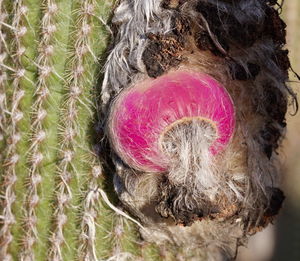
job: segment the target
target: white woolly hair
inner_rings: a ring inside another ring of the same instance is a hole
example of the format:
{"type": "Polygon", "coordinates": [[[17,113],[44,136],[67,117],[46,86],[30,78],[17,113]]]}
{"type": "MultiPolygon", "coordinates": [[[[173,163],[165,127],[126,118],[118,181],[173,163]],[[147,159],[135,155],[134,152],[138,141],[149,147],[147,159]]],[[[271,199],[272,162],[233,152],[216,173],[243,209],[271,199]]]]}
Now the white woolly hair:
{"type": "MultiPolygon", "coordinates": [[[[184,59],[176,69],[187,68],[193,68],[211,75],[225,86],[234,101],[237,120],[235,134],[227,148],[219,155],[213,158],[210,153],[209,148],[215,133],[211,126],[199,121],[194,121],[188,125],[178,125],[165,134],[161,142],[161,149],[170,157],[168,179],[174,185],[184,185],[190,188],[196,198],[204,194],[213,201],[217,197],[226,197],[229,205],[237,203],[243,205],[250,217],[253,210],[260,208],[258,212],[262,215],[271,196],[268,187],[277,187],[279,182],[279,174],[274,153],[269,160],[261,148],[260,130],[265,123],[270,121],[283,136],[285,128],[276,122],[269,116],[264,103],[267,98],[262,88],[264,82],[268,81],[285,98],[293,92],[286,87],[285,78],[281,69],[271,58],[274,53],[275,46],[272,40],[267,39],[259,40],[248,48],[232,48],[228,53],[223,49],[209,29],[208,25],[200,14],[192,10],[193,3],[198,1],[185,1],[181,9],[182,13],[192,20],[199,21],[209,31],[216,46],[220,48],[221,53],[228,55],[248,73],[247,62],[254,62],[260,66],[261,72],[255,79],[246,81],[235,81],[230,77],[228,68],[223,57],[217,57],[208,52],[201,52],[195,46],[191,37],[187,37],[188,46],[193,52],[183,52],[184,59]]],[[[106,63],[105,68],[101,102],[103,110],[112,109],[107,105],[114,106],[113,100],[118,93],[141,80],[149,78],[142,57],[148,42],[146,35],[150,33],[165,35],[171,31],[172,17],[177,14],[175,10],[161,8],[161,0],[123,0],[116,9],[114,14],[113,23],[119,27],[115,36],[112,49],[106,63]]],[[[236,235],[235,239],[228,238],[228,231],[221,232],[216,224],[216,231],[209,233],[204,229],[206,223],[202,221],[192,227],[198,232],[197,237],[189,228],[167,227],[158,227],[158,223],[162,224],[164,221],[158,217],[150,217],[151,207],[144,213],[142,208],[154,201],[159,194],[158,188],[163,176],[161,173],[142,173],[127,166],[115,157],[114,160],[117,167],[115,181],[116,190],[122,202],[137,216],[151,227],[151,222],[155,221],[151,231],[158,230],[171,240],[187,231],[189,239],[194,238],[196,242],[198,237],[212,240],[219,247],[226,250],[225,242],[232,240],[231,244],[244,235],[236,235]]],[[[208,2],[229,13],[242,23],[246,21],[261,23],[265,18],[261,0],[248,0],[232,1],[202,0],[204,4],[208,2]]],[[[232,226],[240,226],[238,218],[232,226]]],[[[157,240],[154,233],[151,240],[157,240]]],[[[254,215],[254,219],[261,218],[254,215]]]]}
{"type": "Polygon", "coordinates": [[[169,177],[175,184],[187,184],[195,186],[195,191],[205,191],[210,190],[210,192],[217,190],[219,182],[217,182],[217,176],[214,170],[210,148],[217,135],[215,127],[210,123],[204,120],[200,120],[196,118],[186,122],[175,123],[175,125],[163,135],[161,143],[162,150],[166,153],[170,161],[169,166],[169,177]],[[192,182],[188,181],[192,178],[192,182]]]}
{"type": "Polygon", "coordinates": [[[146,33],[167,33],[171,28],[171,12],[160,8],[160,1],[154,0],[136,0],[132,1],[122,1],[116,9],[112,22],[118,25],[118,33],[114,41],[114,46],[109,55],[105,67],[104,78],[102,86],[102,105],[105,106],[109,101],[113,92],[118,92],[132,81],[137,72],[145,74],[146,72],[143,64],[141,58],[146,45],[147,44],[146,33]]]}

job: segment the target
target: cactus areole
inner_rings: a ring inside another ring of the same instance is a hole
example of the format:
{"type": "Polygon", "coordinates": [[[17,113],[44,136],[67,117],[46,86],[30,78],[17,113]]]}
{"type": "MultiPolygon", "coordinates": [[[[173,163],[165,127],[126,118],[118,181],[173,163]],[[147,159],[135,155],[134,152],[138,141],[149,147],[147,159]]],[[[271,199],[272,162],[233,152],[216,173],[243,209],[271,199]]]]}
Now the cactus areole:
{"type": "MultiPolygon", "coordinates": [[[[198,122],[204,126],[209,125],[211,131],[215,132],[215,138],[211,143],[210,150],[211,154],[215,155],[221,152],[226,146],[233,135],[235,123],[235,115],[233,102],[227,90],[216,80],[210,76],[199,72],[182,70],[184,71],[172,71],[155,79],[148,79],[138,82],[130,88],[120,93],[116,100],[110,115],[110,134],[114,148],[124,161],[130,166],[143,171],[157,172],[168,170],[168,155],[161,146],[161,142],[165,137],[166,133],[175,127],[184,126],[188,128],[189,122],[198,122]]],[[[202,139],[206,139],[205,134],[202,139]]]]}

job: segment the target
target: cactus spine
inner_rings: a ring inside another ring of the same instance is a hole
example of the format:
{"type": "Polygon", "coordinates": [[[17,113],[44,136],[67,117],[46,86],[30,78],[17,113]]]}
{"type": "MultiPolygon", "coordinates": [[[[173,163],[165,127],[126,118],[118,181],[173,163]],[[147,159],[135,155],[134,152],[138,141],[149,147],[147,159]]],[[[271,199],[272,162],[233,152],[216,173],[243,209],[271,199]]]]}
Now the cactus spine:
{"type": "Polygon", "coordinates": [[[106,205],[99,192],[99,188],[106,190],[109,174],[104,174],[102,166],[94,151],[97,146],[91,146],[93,132],[90,126],[94,126],[96,93],[95,88],[98,79],[102,61],[98,59],[105,53],[109,33],[105,24],[112,9],[112,1],[104,0],[71,1],[67,0],[0,0],[0,149],[1,196],[0,219],[0,260],[84,260],[88,261],[103,260],[160,260],[160,253],[151,245],[141,243],[136,227],[132,222],[117,214],[106,205]]]}

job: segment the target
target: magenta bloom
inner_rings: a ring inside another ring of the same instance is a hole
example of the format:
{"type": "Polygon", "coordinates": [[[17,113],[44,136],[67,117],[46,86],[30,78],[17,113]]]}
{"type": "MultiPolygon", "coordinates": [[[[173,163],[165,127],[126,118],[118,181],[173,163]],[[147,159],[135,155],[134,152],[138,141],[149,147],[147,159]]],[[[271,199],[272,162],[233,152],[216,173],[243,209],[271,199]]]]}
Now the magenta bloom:
{"type": "Polygon", "coordinates": [[[216,129],[217,137],[211,146],[210,150],[213,156],[220,153],[229,142],[234,132],[235,120],[234,106],[230,96],[224,87],[218,82],[210,76],[202,73],[191,71],[174,71],[155,79],[149,79],[139,82],[135,85],[121,92],[117,98],[110,115],[110,134],[114,148],[125,163],[134,168],[145,171],[166,171],[168,167],[168,160],[158,144],[161,136],[168,127],[176,121],[194,118],[199,118],[207,120],[213,124],[216,129]]]}

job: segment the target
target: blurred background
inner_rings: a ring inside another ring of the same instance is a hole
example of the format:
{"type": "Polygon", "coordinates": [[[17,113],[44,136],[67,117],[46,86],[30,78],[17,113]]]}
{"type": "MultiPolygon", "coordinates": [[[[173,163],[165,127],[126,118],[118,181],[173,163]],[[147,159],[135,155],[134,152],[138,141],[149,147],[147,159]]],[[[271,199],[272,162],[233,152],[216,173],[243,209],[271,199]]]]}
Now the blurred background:
{"type": "MultiPolygon", "coordinates": [[[[269,226],[267,229],[251,238],[248,248],[240,248],[238,256],[238,261],[300,261],[300,110],[296,116],[290,116],[294,112],[293,107],[290,107],[287,117],[287,135],[280,152],[282,157],[282,187],[285,193],[286,199],[283,208],[280,213],[273,226],[269,226]]],[[[300,0],[284,0],[282,16],[287,24],[287,48],[289,49],[291,62],[293,69],[300,74],[300,0]]],[[[300,83],[292,73],[290,75],[291,86],[298,95],[298,99],[300,103],[300,83]]]]}

